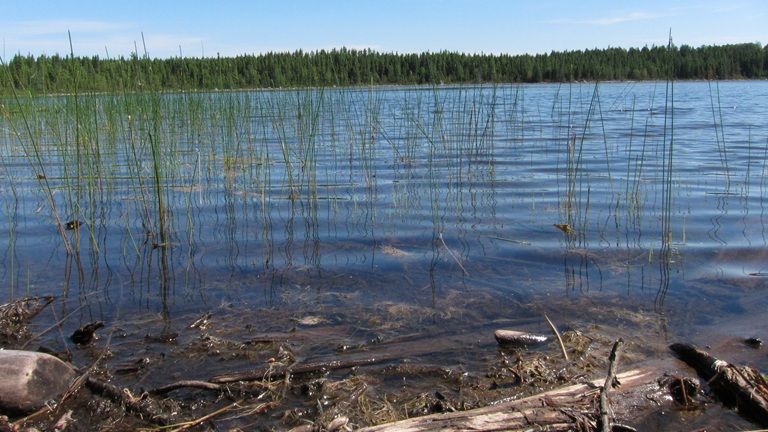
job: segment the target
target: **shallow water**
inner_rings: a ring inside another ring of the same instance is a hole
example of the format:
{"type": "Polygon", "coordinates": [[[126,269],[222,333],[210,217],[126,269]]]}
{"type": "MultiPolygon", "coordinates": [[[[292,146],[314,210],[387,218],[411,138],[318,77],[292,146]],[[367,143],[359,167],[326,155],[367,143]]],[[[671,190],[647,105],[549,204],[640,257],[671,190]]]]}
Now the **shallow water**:
{"type": "MultiPolygon", "coordinates": [[[[7,113],[0,120],[2,178],[0,300],[50,293],[63,299],[41,327],[75,311],[63,325],[63,335],[89,321],[102,320],[133,335],[183,329],[199,314],[211,310],[264,333],[317,322],[335,331],[314,336],[299,352],[305,358],[335,354],[337,346],[413,334],[478,332],[475,348],[493,349],[492,329],[512,318],[534,318],[533,330],[548,331],[540,316],[545,312],[563,326],[576,328],[591,324],[622,327],[622,317],[599,312],[606,303],[642,312],[659,338],[647,355],[662,355],[664,343],[676,339],[726,346],[741,337],[766,335],[766,198],[765,172],[768,153],[768,81],[724,82],[549,84],[484,87],[407,87],[186,94],[56,97],[3,102],[7,113]],[[61,221],[82,220],[80,230],[65,232],[75,253],[68,256],[55,222],[52,200],[61,221]],[[553,225],[567,223],[566,233],[553,225]]],[[[482,370],[483,357],[437,346],[433,355],[416,350],[413,356],[482,370]]],[[[729,353],[765,369],[768,359],[737,344],[729,353]]]]}

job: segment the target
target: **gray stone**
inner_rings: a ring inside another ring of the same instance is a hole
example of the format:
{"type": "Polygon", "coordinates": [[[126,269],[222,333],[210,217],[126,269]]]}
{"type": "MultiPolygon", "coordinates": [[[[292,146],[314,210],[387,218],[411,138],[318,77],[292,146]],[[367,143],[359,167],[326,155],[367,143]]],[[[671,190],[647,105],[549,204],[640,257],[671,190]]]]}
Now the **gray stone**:
{"type": "Polygon", "coordinates": [[[28,351],[8,350],[0,350],[0,411],[7,412],[21,413],[30,412],[40,408],[49,400],[55,399],[69,387],[77,375],[73,367],[55,357],[48,354],[28,351]]]}

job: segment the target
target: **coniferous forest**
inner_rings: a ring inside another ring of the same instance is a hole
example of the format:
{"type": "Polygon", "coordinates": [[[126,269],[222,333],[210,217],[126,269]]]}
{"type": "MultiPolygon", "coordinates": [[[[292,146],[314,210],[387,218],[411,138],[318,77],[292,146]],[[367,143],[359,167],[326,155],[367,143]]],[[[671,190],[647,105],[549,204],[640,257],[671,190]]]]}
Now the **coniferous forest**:
{"type": "Polygon", "coordinates": [[[118,58],[17,55],[1,64],[2,92],[8,92],[11,81],[15,89],[37,94],[69,92],[75,90],[84,92],[154,90],[187,90],[406,84],[548,82],[677,79],[753,79],[768,78],[768,44],[764,47],[757,43],[718,46],[617,48],[557,52],[533,55],[513,55],[467,54],[448,52],[414,54],[382,53],[369,50],[340,49],[328,51],[281,53],[205,58],[181,57],[153,59],[135,53],[128,58],[118,58]]]}

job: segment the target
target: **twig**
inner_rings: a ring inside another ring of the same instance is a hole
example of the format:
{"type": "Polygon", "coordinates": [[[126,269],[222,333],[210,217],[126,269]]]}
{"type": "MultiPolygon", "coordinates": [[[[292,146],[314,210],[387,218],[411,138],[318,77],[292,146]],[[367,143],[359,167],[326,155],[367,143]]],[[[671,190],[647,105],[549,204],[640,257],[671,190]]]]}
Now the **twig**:
{"type": "Polygon", "coordinates": [[[231,410],[235,408],[241,404],[244,400],[239,400],[196,419],[184,422],[174,424],[170,424],[166,426],[158,429],[160,430],[164,430],[176,432],[185,430],[195,426],[223,413],[231,410]]]}
{"type": "Polygon", "coordinates": [[[609,370],[604,384],[600,392],[600,412],[602,428],[602,432],[611,432],[612,428],[612,423],[610,418],[609,409],[608,393],[616,381],[616,371],[618,360],[618,351],[624,341],[620,337],[614,344],[609,356],[609,370]]]}
{"type": "Polygon", "coordinates": [[[564,358],[566,362],[569,361],[569,358],[560,334],[556,327],[546,314],[544,314],[544,317],[557,339],[562,353],[564,358]]]}
{"type": "Polygon", "coordinates": [[[46,404],[42,407],[36,411],[11,423],[12,427],[16,429],[10,429],[13,430],[21,430],[25,423],[36,418],[40,416],[48,413],[54,409],[51,406],[46,404]]]}
{"type": "Polygon", "coordinates": [[[461,269],[465,275],[469,275],[469,274],[458,258],[447,245],[444,240],[443,237],[442,233],[438,233],[438,237],[440,240],[442,244],[450,255],[458,265],[461,269]]]}
{"type": "Polygon", "coordinates": [[[180,388],[194,388],[210,390],[219,390],[226,389],[225,385],[218,384],[200,380],[183,380],[151,390],[149,393],[155,395],[163,395],[180,388]]]}
{"type": "Polygon", "coordinates": [[[531,242],[524,240],[520,240],[510,239],[502,237],[496,236],[488,236],[488,238],[494,239],[507,242],[523,245],[531,245],[531,242]]]}

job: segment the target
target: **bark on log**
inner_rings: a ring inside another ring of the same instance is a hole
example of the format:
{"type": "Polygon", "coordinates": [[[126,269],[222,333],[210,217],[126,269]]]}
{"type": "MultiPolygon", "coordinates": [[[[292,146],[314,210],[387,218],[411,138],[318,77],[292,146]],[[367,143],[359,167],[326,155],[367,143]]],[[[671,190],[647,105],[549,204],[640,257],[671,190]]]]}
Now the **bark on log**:
{"type": "Polygon", "coordinates": [[[739,367],[722,360],[718,359],[690,344],[676,343],[671,345],[670,349],[676,353],[678,357],[697,371],[704,379],[708,380],[709,385],[726,405],[736,407],[739,412],[760,423],[764,426],[768,426],[768,385],[762,375],[757,371],[747,366],[739,367]]]}
{"type": "MultiPolygon", "coordinates": [[[[555,431],[578,430],[595,430],[597,417],[596,401],[599,393],[598,386],[602,384],[604,379],[598,379],[589,384],[580,384],[549,391],[541,394],[518,400],[503,401],[490,406],[466,411],[430,415],[361,429],[359,431],[371,432],[394,431],[408,432],[442,430],[483,431],[496,430],[515,431],[530,430],[534,426],[540,430],[555,431]]],[[[655,381],[657,375],[656,371],[635,369],[621,374],[616,377],[623,384],[620,393],[655,381]]]]}

